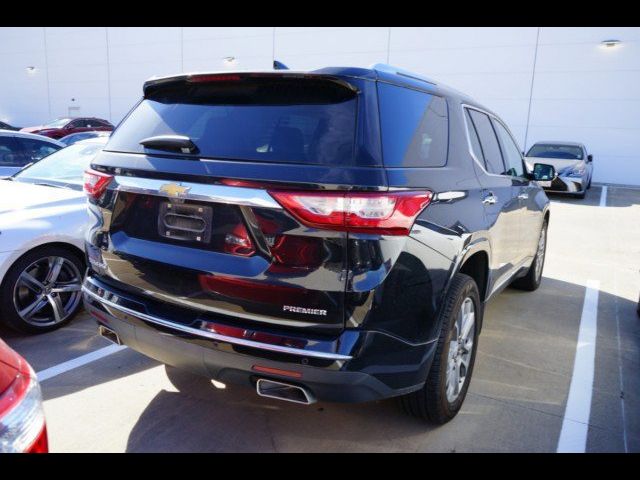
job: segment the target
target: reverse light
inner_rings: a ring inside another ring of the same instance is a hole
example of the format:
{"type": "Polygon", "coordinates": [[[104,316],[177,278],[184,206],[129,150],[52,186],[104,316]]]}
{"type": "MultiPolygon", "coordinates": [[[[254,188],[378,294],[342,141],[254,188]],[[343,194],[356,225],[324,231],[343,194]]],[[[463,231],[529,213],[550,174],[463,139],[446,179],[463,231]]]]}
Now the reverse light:
{"type": "Polygon", "coordinates": [[[250,256],[254,254],[255,250],[252,240],[244,224],[239,223],[233,227],[232,232],[225,234],[224,247],[225,253],[242,256],[250,256]]]}
{"type": "Polygon", "coordinates": [[[18,374],[12,384],[0,397],[0,453],[48,453],[48,441],[40,388],[34,372],[30,369],[30,375],[18,374]]]}
{"type": "Polygon", "coordinates": [[[83,189],[88,196],[94,199],[98,199],[102,195],[113,178],[113,176],[105,173],[90,169],[84,171],[83,184],[83,189]]]}
{"type": "Polygon", "coordinates": [[[361,233],[368,233],[390,235],[408,235],[416,218],[423,209],[427,207],[432,198],[432,191],[411,191],[380,193],[304,192],[269,191],[270,195],[288,211],[306,225],[315,228],[361,233]]]}

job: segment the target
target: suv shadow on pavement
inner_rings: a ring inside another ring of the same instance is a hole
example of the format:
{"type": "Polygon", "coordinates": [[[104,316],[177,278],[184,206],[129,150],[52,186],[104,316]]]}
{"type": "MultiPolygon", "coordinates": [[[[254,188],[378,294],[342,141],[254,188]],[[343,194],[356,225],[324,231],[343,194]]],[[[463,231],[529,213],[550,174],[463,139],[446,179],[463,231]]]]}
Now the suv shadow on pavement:
{"type": "MultiPolygon", "coordinates": [[[[539,290],[531,296],[510,288],[489,304],[478,355],[477,370],[471,385],[467,402],[456,419],[446,425],[437,427],[406,417],[391,399],[354,405],[322,402],[309,407],[260,397],[249,388],[230,384],[218,389],[210,380],[167,366],[166,374],[178,393],[165,390],[158,393],[139,418],[128,437],[127,452],[138,452],[406,451],[555,451],[570,385],[585,287],[545,277],[539,290]]],[[[615,312],[619,319],[629,442],[632,451],[640,451],[640,381],[633,374],[640,366],[639,326],[635,312],[635,302],[600,291],[595,373],[588,450],[593,451],[623,451],[615,312]]]]}

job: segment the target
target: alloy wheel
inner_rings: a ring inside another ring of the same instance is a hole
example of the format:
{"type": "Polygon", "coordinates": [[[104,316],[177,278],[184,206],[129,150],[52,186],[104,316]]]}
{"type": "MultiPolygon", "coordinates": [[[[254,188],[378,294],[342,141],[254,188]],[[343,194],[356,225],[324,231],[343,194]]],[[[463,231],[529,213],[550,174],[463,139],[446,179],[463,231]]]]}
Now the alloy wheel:
{"type": "Polygon", "coordinates": [[[466,297],[461,306],[457,316],[449,346],[449,350],[446,379],[446,395],[449,403],[453,403],[459,396],[467,380],[471,360],[474,346],[475,322],[475,309],[473,300],[470,297],[466,297]]]}
{"type": "Polygon", "coordinates": [[[81,300],[82,275],[76,265],[67,258],[58,256],[48,256],[35,261],[22,271],[14,287],[13,298],[15,309],[19,316],[26,322],[32,325],[41,327],[54,325],[63,322],[72,315],[81,300]]]}
{"type": "Polygon", "coordinates": [[[535,276],[536,280],[540,278],[542,272],[542,268],[544,263],[545,252],[546,242],[546,228],[543,228],[539,239],[538,248],[535,260],[535,276]]]}

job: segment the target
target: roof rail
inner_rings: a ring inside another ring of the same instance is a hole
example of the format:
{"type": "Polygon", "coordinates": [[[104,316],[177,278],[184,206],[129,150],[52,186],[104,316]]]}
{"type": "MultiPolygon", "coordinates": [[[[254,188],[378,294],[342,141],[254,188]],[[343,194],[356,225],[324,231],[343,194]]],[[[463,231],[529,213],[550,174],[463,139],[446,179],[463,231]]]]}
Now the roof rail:
{"type": "Polygon", "coordinates": [[[437,85],[437,82],[427,77],[420,75],[414,73],[397,67],[382,63],[378,63],[371,66],[370,68],[375,71],[387,73],[394,74],[402,76],[434,85],[437,85]]]}

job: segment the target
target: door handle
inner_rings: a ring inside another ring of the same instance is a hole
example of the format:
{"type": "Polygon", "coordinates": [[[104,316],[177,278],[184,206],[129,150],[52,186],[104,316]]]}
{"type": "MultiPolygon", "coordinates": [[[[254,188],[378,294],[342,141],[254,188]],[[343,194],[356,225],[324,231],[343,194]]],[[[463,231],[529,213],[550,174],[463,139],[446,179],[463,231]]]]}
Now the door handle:
{"type": "Polygon", "coordinates": [[[518,195],[518,199],[525,200],[529,198],[529,197],[528,193],[524,192],[518,195]]]}
{"type": "Polygon", "coordinates": [[[483,198],[482,202],[486,205],[494,204],[496,203],[498,199],[497,198],[493,193],[494,192],[489,192],[489,194],[483,198]]]}

